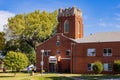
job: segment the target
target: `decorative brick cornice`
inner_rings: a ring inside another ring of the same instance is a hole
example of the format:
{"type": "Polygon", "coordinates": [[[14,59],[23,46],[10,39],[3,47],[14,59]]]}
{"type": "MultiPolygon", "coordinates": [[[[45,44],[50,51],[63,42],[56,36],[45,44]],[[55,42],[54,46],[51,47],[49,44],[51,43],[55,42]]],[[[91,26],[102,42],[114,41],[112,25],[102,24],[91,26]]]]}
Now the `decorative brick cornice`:
{"type": "Polygon", "coordinates": [[[66,16],[71,16],[75,15],[78,16],[82,16],[82,11],[81,10],[76,8],[77,7],[73,7],[71,8],[66,8],[64,9],[60,8],[58,12],[58,14],[59,12],[58,17],[64,16],[68,17],[66,16]]]}

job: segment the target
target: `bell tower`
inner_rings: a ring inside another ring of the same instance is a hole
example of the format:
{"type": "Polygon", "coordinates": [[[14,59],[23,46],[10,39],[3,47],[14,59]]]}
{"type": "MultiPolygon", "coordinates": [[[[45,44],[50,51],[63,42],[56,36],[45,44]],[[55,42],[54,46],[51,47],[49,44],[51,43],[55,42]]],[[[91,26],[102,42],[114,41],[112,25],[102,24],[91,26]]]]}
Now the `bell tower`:
{"type": "Polygon", "coordinates": [[[66,36],[74,39],[82,38],[83,36],[83,28],[82,15],[82,11],[81,10],[76,8],[77,7],[71,7],[73,8],[60,9],[62,8],[59,9],[58,14],[58,23],[59,21],[57,29],[57,33],[62,33],[66,36]]]}

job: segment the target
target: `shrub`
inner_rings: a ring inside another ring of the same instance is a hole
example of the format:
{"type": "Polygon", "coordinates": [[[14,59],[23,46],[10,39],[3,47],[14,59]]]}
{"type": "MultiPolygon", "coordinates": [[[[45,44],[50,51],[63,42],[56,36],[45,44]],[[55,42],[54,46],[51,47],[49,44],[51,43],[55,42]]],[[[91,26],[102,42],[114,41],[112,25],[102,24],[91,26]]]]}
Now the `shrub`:
{"type": "Polygon", "coordinates": [[[115,60],[114,63],[114,71],[116,72],[120,72],[120,60],[115,60]]]}
{"type": "Polygon", "coordinates": [[[103,70],[103,66],[101,62],[100,61],[96,61],[93,66],[93,71],[98,74],[99,72],[100,74],[103,70]]]}
{"type": "Polygon", "coordinates": [[[5,65],[7,67],[12,68],[12,70],[20,71],[22,69],[26,68],[28,64],[28,59],[26,55],[20,52],[17,52],[9,51],[4,59],[5,65]]]}

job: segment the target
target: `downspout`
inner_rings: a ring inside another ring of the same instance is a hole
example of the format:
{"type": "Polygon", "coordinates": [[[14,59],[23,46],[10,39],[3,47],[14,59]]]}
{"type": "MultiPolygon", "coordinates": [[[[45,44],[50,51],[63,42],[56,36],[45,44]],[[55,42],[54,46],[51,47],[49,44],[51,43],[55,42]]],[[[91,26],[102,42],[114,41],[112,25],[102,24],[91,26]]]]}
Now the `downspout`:
{"type": "Polygon", "coordinates": [[[75,52],[76,47],[75,49],[75,43],[71,43],[71,54],[72,52],[71,57],[71,73],[75,73],[75,64],[76,66],[75,62],[76,64],[75,55],[76,50],[75,52]]]}
{"type": "Polygon", "coordinates": [[[74,47],[73,54],[73,73],[75,73],[76,60],[75,57],[76,53],[75,49],[76,51],[75,43],[73,43],[73,49],[74,47]]]}
{"type": "Polygon", "coordinates": [[[76,66],[76,46],[75,45],[77,44],[73,43],[74,50],[73,51],[73,73],[77,72],[76,71],[76,68],[75,70],[76,66]]]}

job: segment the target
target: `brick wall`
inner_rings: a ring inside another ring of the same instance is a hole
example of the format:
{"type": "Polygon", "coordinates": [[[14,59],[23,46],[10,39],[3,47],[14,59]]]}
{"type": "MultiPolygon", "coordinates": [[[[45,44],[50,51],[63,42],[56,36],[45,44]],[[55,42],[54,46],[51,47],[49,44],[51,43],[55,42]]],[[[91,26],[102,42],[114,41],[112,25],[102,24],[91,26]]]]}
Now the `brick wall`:
{"type": "MultiPolygon", "coordinates": [[[[103,63],[112,63],[113,65],[114,60],[120,60],[120,42],[105,42],[101,43],[84,43],[76,45],[77,49],[76,47],[76,73],[94,73],[92,71],[88,71],[87,64],[90,63],[94,63],[96,61],[101,61],[103,63]],[[96,56],[87,56],[87,49],[89,48],[95,48],[96,50],[96,56]],[[103,56],[103,49],[105,48],[111,48],[112,50],[112,56],[103,56]]],[[[103,73],[112,73],[115,71],[103,71],[103,73]]]]}

